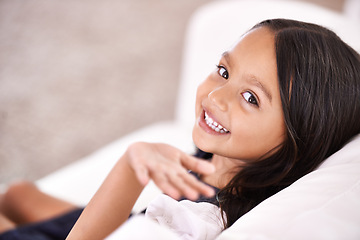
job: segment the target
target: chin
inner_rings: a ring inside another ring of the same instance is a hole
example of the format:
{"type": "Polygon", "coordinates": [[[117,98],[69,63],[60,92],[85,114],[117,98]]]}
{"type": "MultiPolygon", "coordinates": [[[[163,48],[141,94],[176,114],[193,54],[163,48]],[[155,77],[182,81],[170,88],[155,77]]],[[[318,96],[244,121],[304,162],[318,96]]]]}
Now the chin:
{"type": "Polygon", "coordinates": [[[201,149],[203,151],[208,152],[210,151],[209,146],[206,141],[204,141],[205,138],[201,136],[200,132],[199,134],[199,130],[198,128],[197,130],[195,125],[192,132],[192,138],[193,142],[197,148],[201,149]]]}

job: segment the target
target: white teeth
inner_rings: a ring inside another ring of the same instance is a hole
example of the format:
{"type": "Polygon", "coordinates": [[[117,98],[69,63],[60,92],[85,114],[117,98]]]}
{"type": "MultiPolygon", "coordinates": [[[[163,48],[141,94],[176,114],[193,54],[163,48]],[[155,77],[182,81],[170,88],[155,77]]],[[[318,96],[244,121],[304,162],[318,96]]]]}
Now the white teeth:
{"type": "Polygon", "coordinates": [[[213,120],[213,119],[209,117],[207,113],[205,111],[205,120],[208,126],[214,130],[214,131],[222,133],[228,133],[229,131],[221,125],[213,120]]]}

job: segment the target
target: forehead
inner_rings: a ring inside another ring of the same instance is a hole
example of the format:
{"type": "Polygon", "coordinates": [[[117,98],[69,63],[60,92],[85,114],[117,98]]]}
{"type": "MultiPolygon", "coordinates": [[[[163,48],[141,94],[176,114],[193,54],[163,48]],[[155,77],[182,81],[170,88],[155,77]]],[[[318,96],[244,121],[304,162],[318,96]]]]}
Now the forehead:
{"type": "Polygon", "coordinates": [[[229,64],[233,71],[238,71],[244,74],[247,74],[253,76],[263,77],[267,78],[269,76],[277,78],[277,69],[276,58],[275,45],[274,34],[270,30],[265,27],[260,27],[250,31],[244,35],[242,37],[236,45],[229,51],[224,54],[224,57],[229,64]]]}
{"type": "MultiPolygon", "coordinates": [[[[261,86],[261,89],[265,89],[266,95],[270,96],[275,94],[277,95],[278,90],[277,71],[276,56],[274,39],[274,35],[270,30],[265,27],[260,27],[250,31],[244,35],[234,47],[230,51],[223,54],[223,56],[229,66],[232,73],[238,75],[239,79],[245,80],[253,85],[261,86]]],[[[270,101],[271,97],[269,97],[270,101]]]]}
{"type": "Polygon", "coordinates": [[[275,44],[274,35],[268,28],[264,27],[260,27],[251,30],[242,36],[235,46],[229,51],[234,53],[235,57],[239,57],[246,58],[244,57],[259,58],[264,57],[273,58],[275,61],[276,56],[275,51],[275,44]]]}

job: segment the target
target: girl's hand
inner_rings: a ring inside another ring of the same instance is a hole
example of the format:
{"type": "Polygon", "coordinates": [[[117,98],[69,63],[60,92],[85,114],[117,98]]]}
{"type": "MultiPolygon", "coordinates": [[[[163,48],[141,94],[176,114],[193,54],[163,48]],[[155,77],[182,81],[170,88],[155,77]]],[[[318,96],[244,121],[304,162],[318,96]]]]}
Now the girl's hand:
{"type": "Polygon", "coordinates": [[[146,185],[150,179],[166,194],[177,200],[183,196],[191,200],[196,200],[199,196],[201,194],[209,197],[214,195],[214,191],[212,188],[196,179],[193,175],[189,174],[188,169],[198,173],[206,175],[213,173],[215,171],[215,167],[210,162],[199,159],[189,155],[167,144],[138,142],[131,145],[125,154],[129,165],[134,171],[138,180],[142,185],[146,185]]]}

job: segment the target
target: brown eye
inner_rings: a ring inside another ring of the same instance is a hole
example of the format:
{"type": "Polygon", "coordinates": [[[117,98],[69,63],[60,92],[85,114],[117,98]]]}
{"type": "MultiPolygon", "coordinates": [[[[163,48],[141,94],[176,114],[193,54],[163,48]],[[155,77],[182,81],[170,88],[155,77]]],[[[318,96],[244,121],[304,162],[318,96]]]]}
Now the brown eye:
{"type": "Polygon", "coordinates": [[[242,94],[242,95],[247,102],[254,105],[258,106],[258,102],[256,98],[253,93],[249,92],[251,91],[247,91],[243,93],[242,94]]]}
{"type": "Polygon", "coordinates": [[[220,65],[217,66],[218,70],[218,74],[225,79],[228,79],[229,75],[227,70],[226,69],[226,68],[220,65]]]}

